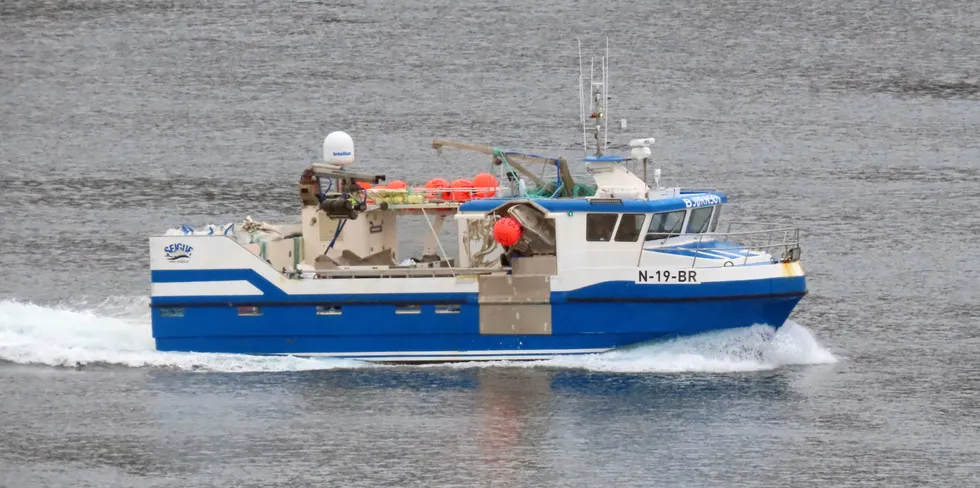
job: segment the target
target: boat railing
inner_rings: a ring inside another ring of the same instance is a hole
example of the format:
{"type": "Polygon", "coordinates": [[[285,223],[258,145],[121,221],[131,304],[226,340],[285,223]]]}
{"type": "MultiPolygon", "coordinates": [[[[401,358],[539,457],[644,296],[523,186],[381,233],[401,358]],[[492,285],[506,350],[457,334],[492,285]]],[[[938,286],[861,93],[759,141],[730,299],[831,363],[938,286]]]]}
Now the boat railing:
{"type": "Polygon", "coordinates": [[[748,231],[764,231],[776,229],[786,229],[784,228],[796,229],[796,226],[788,226],[784,224],[775,224],[770,222],[750,221],[728,221],[727,224],[726,233],[732,233],[734,227],[737,232],[739,228],[748,228],[748,231]]]}
{"type": "MultiPolygon", "coordinates": [[[[407,203],[414,204],[425,202],[451,202],[462,203],[473,200],[490,199],[508,199],[519,198],[542,199],[558,198],[562,193],[560,188],[534,189],[522,189],[518,186],[497,185],[499,186],[450,186],[391,188],[376,187],[365,189],[368,204],[385,202],[390,205],[407,203]]],[[[611,187],[607,189],[616,193],[633,193],[637,199],[643,194],[633,187],[625,186],[621,187],[611,187]]]]}
{"type": "MultiPolygon", "coordinates": [[[[800,256],[800,232],[799,227],[757,222],[736,221],[728,223],[728,228],[726,232],[718,232],[699,234],[695,243],[695,250],[742,251],[743,257],[736,259],[746,265],[753,251],[764,253],[781,262],[787,262],[798,261],[800,256]],[[707,245],[708,241],[713,242],[721,241],[731,245],[719,248],[715,245],[707,245]],[[733,227],[737,228],[741,226],[750,227],[752,230],[740,230],[732,231],[733,227]]],[[[734,261],[730,260],[725,263],[731,262],[734,266],[734,261]]],[[[696,264],[697,254],[693,260],[696,264]]]]}
{"type": "Polygon", "coordinates": [[[346,278],[405,278],[448,277],[453,276],[459,278],[473,277],[498,273],[508,273],[512,269],[508,267],[485,268],[411,267],[386,267],[382,268],[360,269],[355,268],[345,269],[321,269],[307,272],[311,275],[315,274],[317,279],[346,278]]]}
{"type": "Polygon", "coordinates": [[[498,185],[485,187],[471,186],[441,186],[428,188],[423,187],[387,188],[369,188],[365,191],[369,203],[387,202],[389,204],[441,202],[455,202],[459,203],[487,198],[506,198],[511,196],[512,190],[509,186],[498,185]]]}

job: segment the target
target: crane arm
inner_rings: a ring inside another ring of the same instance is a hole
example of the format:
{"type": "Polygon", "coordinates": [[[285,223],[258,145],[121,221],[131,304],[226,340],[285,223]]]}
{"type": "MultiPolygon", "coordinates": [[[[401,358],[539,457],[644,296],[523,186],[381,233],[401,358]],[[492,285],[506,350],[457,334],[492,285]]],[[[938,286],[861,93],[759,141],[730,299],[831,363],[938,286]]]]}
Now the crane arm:
{"type": "MultiPolygon", "coordinates": [[[[563,190],[566,196],[571,196],[574,185],[566,160],[562,158],[556,159],[524,154],[508,154],[503,156],[507,163],[516,170],[530,179],[540,187],[545,187],[547,183],[520,163],[531,164],[557,164],[564,186],[563,190]]],[[[488,146],[438,139],[434,139],[431,146],[438,151],[443,147],[448,147],[477,152],[493,156],[494,148],[488,146]]]]}

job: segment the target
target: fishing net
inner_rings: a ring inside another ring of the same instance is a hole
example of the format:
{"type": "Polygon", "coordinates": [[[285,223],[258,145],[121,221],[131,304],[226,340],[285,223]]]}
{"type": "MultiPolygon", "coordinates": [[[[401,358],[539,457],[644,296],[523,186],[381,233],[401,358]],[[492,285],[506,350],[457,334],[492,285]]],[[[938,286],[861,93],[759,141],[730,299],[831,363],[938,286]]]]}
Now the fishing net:
{"type": "MultiPolygon", "coordinates": [[[[543,185],[539,185],[534,188],[527,189],[524,193],[524,197],[532,199],[541,198],[558,198],[564,194],[564,184],[560,178],[559,160],[553,158],[559,178],[547,182],[543,185]]],[[[494,159],[504,166],[507,173],[512,174],[516,177],[519,175],[518,171],[508,163],[507,155],[516,153],[507,153],[494,147],[493,152],[494,159]]],[[[590,185],[574,184],[572,188],[572,197],[585,197],[594,196],[597,189],[597,185],[590,185]]]]}

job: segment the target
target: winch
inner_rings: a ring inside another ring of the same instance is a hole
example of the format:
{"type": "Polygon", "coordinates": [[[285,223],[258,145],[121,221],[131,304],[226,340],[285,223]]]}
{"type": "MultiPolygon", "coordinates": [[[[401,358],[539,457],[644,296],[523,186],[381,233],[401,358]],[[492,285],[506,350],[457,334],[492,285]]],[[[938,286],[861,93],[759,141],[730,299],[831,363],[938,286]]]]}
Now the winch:
{"type": "Polygon", "coordinates": [[[354,148],[352,138],[344,132],[338,131],[330,133],[324,140],[323,147],[324,163],[314,163],[304,173],[300,181],[301,198],[304,205],[316,205],[331,219],[356,219],[360,212],[366,210],[367,194],[364,188],[359,183],[375,185],[387,178],[383,175],[351,172],[346,169],[354,162],[354,148]],[[327,189],[323,189],[321,183],[325,179],[328,183],[327,189]]]}

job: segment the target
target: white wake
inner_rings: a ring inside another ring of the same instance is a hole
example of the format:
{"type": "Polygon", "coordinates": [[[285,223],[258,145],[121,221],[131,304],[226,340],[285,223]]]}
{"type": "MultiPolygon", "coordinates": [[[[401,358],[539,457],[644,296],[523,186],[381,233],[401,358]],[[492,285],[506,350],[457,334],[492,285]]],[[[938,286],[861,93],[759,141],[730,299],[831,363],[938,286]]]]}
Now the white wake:
{"type": "Polygon", "coordinates": [[[150,327],[148,299],[119,297],[92,304],[81,302],[68,303],[56,306],[44,306],[7,300],[0,302],[0,361],[66,367],[103,364],[133,367],[165,367],[197,371],[242,372],[293,371],[357,367],[365,364],[356,361],[337,359],[316,359],[281,356],[253,356],[221,354],[161,352],[155,350],[150,327]]]}
{"type": "MultiPolygon", "coordinates": [[[[77,367],[87,365],[119,365],[129,367],[153,367],[216,372],[269,372],[371,367],[371,363],[342,359],[162,352],[155,350],[150,328],[148,298],[117,297],[93,303],[78,301],[46,306],[9,300],[0,300],[0,361],[61,367],[77,367]]],[[[777,331],[766,325],[711,333],[599,354],[531,362],[460,363],[450,367],[540,367],[581,369],[606,372],[668,373],[679,372],[735,372],[769,370],[789,365],[823,364],[836,362],[834,355],[818,343],[808,329],[792,320],[777,331]]]]}
{"type": "Polygon", "coordinates": [[[807,328],[793,321],[789,321],[777,330],[770,326],[758,325],[746,328],[720,331],[653,343],[639,345],[609,352],[577,356],[568,356],[533,362],[499,361],[480,363],[456,363],[451,366],[459,368],[478,367],[501,367],[578,369],[601,372],[630,373],[675,373],[692,372],[715,373],[732,373],[770,370],[785,366],[827,364],[835,363],[839,360],[827,349],[821,345],[807,328]]]}
{"type": "Polygon", "coordinates": [[[714,332],[589,356],[555,358],[543,363],[550,366],[608,372],[656,372],[667,373],[690,372],[713,372],[720,373],[770,370],[785,366],[800,365],[828,364],[837,362],[837,358],[828,350],[818,343],[809,330],[795,322],[789,321],[777,330],[769,326],[757,325],[752,327],[714,332]]]}

